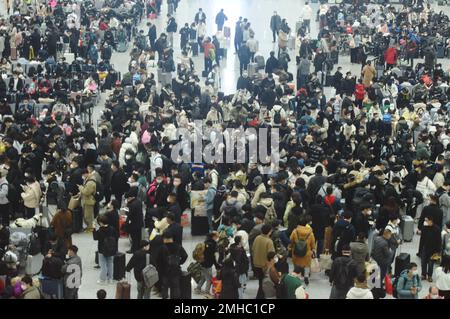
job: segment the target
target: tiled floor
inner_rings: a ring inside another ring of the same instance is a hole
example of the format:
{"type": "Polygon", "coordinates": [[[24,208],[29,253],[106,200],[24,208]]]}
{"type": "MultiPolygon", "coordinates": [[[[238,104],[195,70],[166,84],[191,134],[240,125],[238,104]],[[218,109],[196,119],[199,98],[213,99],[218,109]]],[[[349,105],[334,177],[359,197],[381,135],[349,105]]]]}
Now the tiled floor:
{"type": "MultiPolygon", "coordinates": [[[[239,16],[247,17],[252,24],[252,28],[256,33],[256,37],[259,41],[261,53],[266,57],[271,50],[275,49],[276,44],[272,44],[271,33],[269,26],[270,18],[273,11],[277,10],[282,17],[286,18],[291,26],[295,26],[297,20],[305,0],[230,0],[226,1],[212,0],[181,0],[176,16],[178,25],[182,26],[186,22],[192,22],[200,6],[207,15],[207,25],[209,34],[212,35],[215,30],[214,18],[222,7],[229,19],[227,25],[231,26],[234,35],[234,25],[239,16]]],[[[78,234],[73,236],[74,242],[80,249],[79,253],[83,262],[83,279],[79,294],[80,298],[95,298],[96,291],[101,288],[106,290],[109,298],[114,298],[115,285],[111,285],[106,287],[98,286],[96,282],[99,276],[99,270],[94,269],[94,257],[96,246],[90,234],[78,234]]],[[[229,48],[227,58],[221,63],[222,89],[226,94],[234,93],[236,81],[239,75],[239,62],[233,48],[229,48]]],[[[322,272],[312,276],[307,291],[312,299],[329,298],[330,286],[325,276],[322,272]]],[[[112,61],[122,74],[126,72],[129,61],[128,53],[114,53],[112,61]]],[[[190,230],[185,228],[183,245],[190,256],[196,244],[204,238],[190,236],[190,230]]],[[[413,242],[402,245],[401,250],[411,254],[412,261],[419,263],[416,253],[419,237],[415,236],[413,242]]],[[[339,59],[344,71],[350,70],[354,74],[359,74],[360,66],[349,64],[349,56],[344,56],[339,59]]],[[[256,297],[257,281],[250,281],[244,298],[251,299],[256,297]]],[[[200,72],[204,66],[202,56],[194,59],[196,69],[200,72]]],[[[125,251],[129,249],[129,239],[120,239],[120,251],[125,251]]],[[[94,110],[94,122],[95,124],[103,106],[101,102],[94,110]]],[[[290,71],[295,74],[295,53],[291,50],[291,57],[292,61],[289,67],[290,71]]],[[[132,286],[132,298],[136,298],[136,285],[134,278],[130,278],[132,286]]],[[[158,33],[162,32],[166,21],[157,20],[158,33]]],[[[318,24],[312,21],[312,36],[315,37],[318,31],[318,24]]],[[[175,35],[175,52],[179,52],[179,37],[175,35]]],[[[449,15],[450,11],[449,6],[438,7],[449,15]]],[[[328,88],[324,91],[328,97],[335,92],[328,88]]],[[[421,295],[425,294],[429,283],[425,283],[421,295]]],[[[450,67],[450,60],[444,60],[444,67],[450,67]]],[[[313,4],[313,11],[317,10],[318,4],[313,4]]],[[[201,298],[203,297],[193,294],[193,298],[201,298]]],[[[145,20],[141,26],[145,31],[145,20]]],[[[2,6],[0,13],[5,13],[2,6]]],[[[163,13],[168,10],[163,6],[163,13]]],[[[189,261],[184,265],[186,269],[189,261]]]]}

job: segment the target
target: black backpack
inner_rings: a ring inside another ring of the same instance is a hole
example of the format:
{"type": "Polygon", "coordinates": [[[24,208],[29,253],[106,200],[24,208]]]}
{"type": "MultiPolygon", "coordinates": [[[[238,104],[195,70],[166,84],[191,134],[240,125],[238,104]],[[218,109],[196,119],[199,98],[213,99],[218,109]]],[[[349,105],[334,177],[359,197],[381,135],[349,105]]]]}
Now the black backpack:
{"type": "Polygon", "coordinates": [[[30,239],[28,249],[28,254],[32,256],[34,256],[40,253],[41,253],[41,244],[40,239],[39,239],[37,234],[36,233],[32,233],[30,236],[30,239]]]}
{"type": "Polygon", "coordinates": [[[279,111],[275,111],[274,118],[274,123],[277,124],[281,124],[281,108],[279,111]]]}
{"type": "Polygon", "coordinates": [[[106,257],[111,257],[116,255],[117,251],[117,240],[115,236],[112,234],[114,233],[113,229],[109,226],[108,229],[109,233],[107,237],[104,239],[103,244],[103,255],[106,257]]]}

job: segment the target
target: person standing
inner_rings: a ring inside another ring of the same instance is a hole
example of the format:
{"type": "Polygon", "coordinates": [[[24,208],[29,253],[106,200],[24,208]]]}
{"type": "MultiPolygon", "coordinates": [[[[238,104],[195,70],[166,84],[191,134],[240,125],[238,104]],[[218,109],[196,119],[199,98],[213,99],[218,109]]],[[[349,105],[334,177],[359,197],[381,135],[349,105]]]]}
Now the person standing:
{"type": "Polygon", "coordinates": [[[77,255],[78,247],[72,244],[68,249],[68,258],[62,268],[62,272],[64,275],[64,299],[78,299],[78,291],[81,284],[82,272],[82,263],[81,258],[77,255]]]}
{"type": "Polygon", "coordinates": [[[421,279],[430,281],[428,282],[433,282],[432,278],[434,265],[434,255],[441,254],[441,245],[442,241],[441,236],[441,232],[439,226],[435,224],[432,216],[427,216],[424,221],[419,246],[422,248],[418,250],[421,251],[421,264],[422,274],[421,279]]]}
{"type": "Polygon", "coordinates": [[[137,187],[132,187],[125,196],[127,203],[127,218],[125,226],[125,231],[130,234],[132,245],[130,250],[125,253],[131,254],[139,249],[142,228],[144,227],[144,218],[143,213],[142,202],[137,199],[138,191],[137,187]]]}
{"type": "Polygon", "coordinates": [[[235,30],[234,44],[235,48],[235,54],[239,54],[240,48],[242,44],[243,38],[243,24],[242,17],[239,17],[239,19],[236,23],[235,30]]]}
{"type": "Polygon", "coordinates": [[[137,283],[137,299],[150,299],[151,295],[151,287],[147,287],[144,280],[142,271],[146,266],[150,264],[150,256],[149,252],[150,248],[150,243],[146,240],[140,241],[140,249],[135,252],[128,263],[126,267],[126,271],[129,272],[134,269],[134,276],[137,283]]]}
{"type": "Polygon", "coordinates": [[[189,24],[187,23],[185,23],[184,27],[180,29],[179,34],[180,32],[180,48],[183,50],[181,51],[185,50],[188,43],[189,42],[190,32],[189,24]]]}
{"type": "Polygon", "coordinates": [[[205,198],[205,201],[208,219],[209,227],[210,231],[213,231],[214,207],[214,199],[216,195],[217,191],[217,188],[215,184],[213,184],[211,178],[207,177],[204,180],[205,188],[207,191],[205,198]]]}
{"type": "Polygon", "coordinates": [[[181,293],[180,289],[181,269],[181,265],[187,260],[188,256],[183,247],[173,241],[173,237],[170,231],[165,231],[163,234],[163,239],[164,245],[161,249],[160,256],[162,268],[160,273],[161,277],[160,279],[162,283],[162,298],[166,300],[169,296],[169,288],[170,290],[170,299],[179,299],[181,293]]]}
{"type": "Polygon", "coordinates": [[[157,34],[156,25],[150,22],[148,22],[147,24],[148,30],[148,34],[147,32],[149,39],[151,48],[153,49],[157,38],[157,34]]]}
{"type": "Polygon", "coordinates": [[[197,25],[201,22],[203,21],[204,23],[206,20],[206,15],[203,11],[202,8],[199,8],[199,10],[196,14],[194,20],[197,25]]]}
{"type": "Polygon", "coordinates": [[[97,219],[98,223],[93,233],[93,239],[98,241],[98,251],[100,270],[100,280],[96,282],[101,285],[110,284],[113,282],[113,269],[114,265],[113,263],[114,257],[117,253],[117,247],[116,243],[117,241],[116,234],[113,228],[107,224],[109,219],[104,215],[100,215],[97,219]]]}
{"type": "Polygon", "coordinates": [[[308,285],[309,281],[308,277],[312,259],[315,254],[316,242],[312,228],[308,224],[307,219],[303,215],[300,219],[296,229],[294,229],[290,237],[290,242],[289,249],[292,254],[292,260],[295,267],[300,267],[303,275],[305,284],[308,285]],[[300,244],[304,244],[301,252],[298,248],[300,244]]]}
{"type": "Polygon", "coordinates": [[[128,181],[128,180],[123,170],[120,166],[120,162],[116,160],[112,162],[111,167],[112,172],[111,183],[111,192],[119,203],[121,206],[122,202],[122,198],[125,192],[127,192],[129,188],[128,181]]]}
{"type": "Polygon", "coordinates": [[[264,276],[264,267],[266,266],[268,253],[272,251],[275,251],[274,244],[270,236],[272,232],[272,229],[270,225],[264,224],[261,229],[261,234],[257,236],[253,243],[252,248],[252,254],[254,270],[255,277],[257,277],[259,284],[258,290],[257,294],[256,299],[263,299],[264,295],[262,287],[262,283],[264,276]]]}
{"type": "Polygon", "coordinates": [[[9,185],[5,175],[4,175],[2,171],[0,171],[0,210],[1,224],[4,226],[9,226],[10,222],[10,216],[9,218],[10,210],[10,204],[8,198],[9,189],[9,185]]]}
{"type": "Polygon", "coordinates": [[[217,277],[217,279],[222,281],[222,290],[220,294],[220,299],[239,299],[239,292],[240,285],[238,275],[235,268],[233,261],[230,257],[224,260],[224,265],[217,277]]]}
{"type": "Polygon", "coordinates": [[[93,229],[94,214],[94,210],[96,202],[95,198],[96,190],[96,181],[92,178],[90,178],[90,174],[88,172],[85,168],[82,173],[83,179],[83,185],[78,185],[81,196],[81,204],[83,211],[84,221],[86,225],[86,231],[90,233],[93,229]]]}
{"type": "Polygon", "coordinates": [[[205,74],[207,75],[212,70],[213,62],[215,59],[217,52],[216,54],[216,49],[214,45],[209,37],[207,37],[205,41],[204,41],[202,45],[204,49],[204,56],[205,74]]]}
{"type": "Polygon", "coordinates": [[[240,47],[238,57],[239,57],[240,65],[240,73],[241,77],[243,73],[243,70],[247,70],[248,66],[249,62],[250,64],[251,54],[250,49],[246,43],[242,43],[242,44],[240,47]]]}
{"type": "Polygon", "coordinates": [[[39,207],[40,201],[42,196],[42,192],[39,184],[33,176],[26,177],[26,185],[22,185],[23,193],[20,194],[24,202],[25,210],[26,214],[26,218],[31,218],[36,215],[36,211],[39,207]]]}
{"type": "Polygon", "coordinates": [[[217,30],[220,31],[222,31],[225,23],[228,19],[228,18],[224,13],[224,9],[220,9],[222,10],[216,15],[215,22],[217,26],[217,30]]]}
{"type": "Polygon", "coordinates": [[[177,23],[175,19],[172,15],[168,14],[167,17],[168,18],[166,30],[168,37],[169,47],[171,47],[172,48],[174,43],[173,42],[173,36],[177,31],[177,23]]]}
{"type": "MultiPolygon", "coordinates": [[[[312,16],[313,11],[312,10],[311,6],[310,6],[308,1],[306,1],[304,7],[303,5],[302,11],[303,25],[307,33],[311,33],[310,24],[310,23],[312,16]]],[[[298,32],[298,30],[295,31],[298,32]]]]}
{"type": "Polygon", "coordinates": [[[202,272],[202,277],[198,283],[196,288],[193,291],[199,294],[202,293],[201,288],[206,282],[204,293],[209,296],[212,284],[212,268],[213,264],[219,270],[219,266],[216,258],[217,246],[217,242],[219,239],[219,234],[216,232],[212,232],[207,235],[206,241],[204,243],[205,248],[203,255],[204,260],[201,262],[202,272]]]}
{"type": "Polygon", "coordinates": [[[281,27],[282,18],[281,20],[281,18],[275,10],[272,17],[271,16],[270,26],[273,36],[273,43],[277,42],[276,41],[276,37],[281,27]]]}
{"type": "Polygon", "coordinates": [[[342,250],[342,256],[335,259],[333,262],[330,272],[329,280],[332,285],[330,299],[345,299],[349,291],[354,284],[354,280],[358,275],[358,268],[356,263],[351,257],[351,251],[349,246],[345,245],[342,250]]]}
{"type": "Polygon", "coordinates": [[[72,213],[70,210],[62,208],[56,213],[51,222],[51,224],[53,227],[55,235],[60,239],[64,241],[67,248],[72,247],[72,235],[71,231],[72,225],[72,213]]]}
{"type": "Polygon", "coordinates": [[[371,256],[377,263],[380,269],[380,276],[382,283],[392,262],[392,257],[393,253],[389,246],[389,242],[392,236],[390,229],[385,229],[382,235],[376,236],[374,239],[373,247],[371,252],[371,256]]]}
{"type": "Polygon", "coordinates": [[[436,267],[435,274],[436,286],[439,291],[439,296],[443,297],[445,299],[450,299],[450,256],[448,255],[443,255],[440,267],[436,267]]]}

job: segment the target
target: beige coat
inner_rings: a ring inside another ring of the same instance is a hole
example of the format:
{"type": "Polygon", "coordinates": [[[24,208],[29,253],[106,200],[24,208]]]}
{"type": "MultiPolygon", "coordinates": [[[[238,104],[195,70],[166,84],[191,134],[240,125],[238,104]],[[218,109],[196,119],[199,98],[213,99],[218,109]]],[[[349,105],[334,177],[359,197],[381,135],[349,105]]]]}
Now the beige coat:
{"type": "Polygon", "coordinates": [[[257,205],[260,199],[260,196],[264,193],[266,192],[266,188],[264,184],[265,183],[261,183],[257,188],[252,199],[251,204],[252,208],[255,208],[257,205]]]}
{"type": "Polygon", "coordinates": [[[91,177],[89,177],[85,183],[84,184],[84,185],[79,187],[81,195],[81,202],[82,206],[94,206],[96,202],[95,200],[96,186],[95,180],[91,177]]]}
{"type": "Polygon", "coordinates": [[[363,77],[363,83],[364,87],[370,87],[371,85],[371,83],[376,74],[376,70],[375,69],[371,64],[371,66],[365,65],[362,71],[363,77]]]}
{"type": "Polygon", "coordinates": [[[267,254],[272,251],[275,251],[274,245],[272,239],[266,235],[261,234],[257,236],[253,243],[252,249],[253,263],[255,267],[259,268],[263,268],[266,266],[267,262],[267,254]]]}
{"type": "Polygon", "coordinates": [[[37,182],[32,183],[34,184],[24,186],[24,191],[25,192],[21,193],[21,196],[24,201],[24,206],[28,208],[38,208],[39,206],[42,195],[40,184],[37,182]]]}

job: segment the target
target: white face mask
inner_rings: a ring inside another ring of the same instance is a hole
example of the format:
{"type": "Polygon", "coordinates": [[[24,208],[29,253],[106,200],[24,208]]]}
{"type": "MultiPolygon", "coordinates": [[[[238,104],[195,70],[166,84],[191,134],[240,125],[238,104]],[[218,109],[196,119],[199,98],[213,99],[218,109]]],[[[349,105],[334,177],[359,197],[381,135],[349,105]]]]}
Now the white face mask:
{"type": "Polygon", "coordinates": [[[278,263],[279,259],[280,258],[276,257],[274,259],[274,263],[278,263]]]}
{"type": "Polygon", "coordinates": [[[414,270],[416,271],[413,271],[413,275],[416,276],[419,274],[418,270],[414,270]]]}
{"type": "Polygon", "coordinates": [[[429,224],[426,220],[423,224],[425,226],[429,226],[429,224]]]}
{"type": "Polygon", "coordinates": [[[372,215],[372,210],[368,210],[370,211],[366,211],[366,215],[368,216],[372,215]]]}
{"type": "Polygon", "coordinates": [[[439,295],[431,295],[431,299],[439,299],[439,295]]]}
{"type": "Polygon", "coordinates": [[[128,160],[132,158],[132,156],[131,155],[127,155],[124,157],[128,160]]]}

